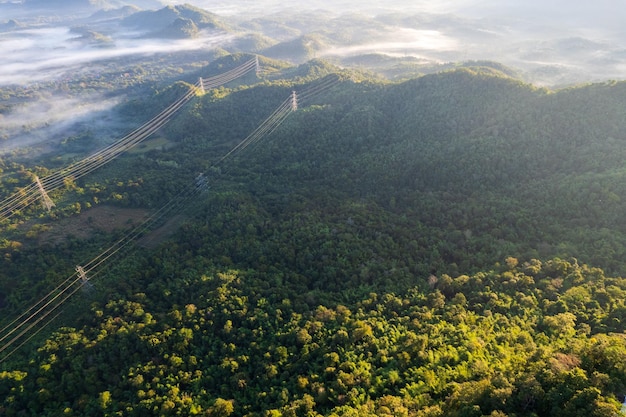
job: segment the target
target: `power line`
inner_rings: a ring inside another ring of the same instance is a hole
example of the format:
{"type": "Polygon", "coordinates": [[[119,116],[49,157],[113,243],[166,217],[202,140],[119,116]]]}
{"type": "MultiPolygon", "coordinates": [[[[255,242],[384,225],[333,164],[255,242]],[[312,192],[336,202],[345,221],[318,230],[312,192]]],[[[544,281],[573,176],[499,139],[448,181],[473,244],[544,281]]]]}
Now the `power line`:
{"type": "Polygon", "coordinates": [[[12,195],[0,203],[0,220],[10,217],[19,210],[27,207],[40,198],[45,206],[49,211],[54,204],[46,194],[64,185],[66,179],[76,180],[90,173],[108,163],[123,153],[132,148],[149,137],[169,122],[172,116],[196,94],[200,89],[214,88],[232,81],[258,68],[256,57],[223,74],[208,78],[200,78],[198,82],[191,87],[189,91],[147,122],[141,126],[112,144],[77,162],[61,169],[41,179],[35,176],[35,181],[12,195]]]}
{"type": "MultiPolygon", "coordinates": [[[[90,281],[102,272],[107,263],[120,252],[146,233],[159,221],[180,211],[188,205],[186,203],[208,188],[204,173],[198,176],[191,187],[182,190],[158,210],[154,212],[140,224],[126,233],[114,243],[91,260],[77,267],[74,273],[38,301],[0,330],[0,355],[4,354],[0,359],[0,364],[6,360],[37,333],[61,313],[57,313],[52,319],[48,318],[84,285],[90,285],[90,281]],[[44,323],[24,340],[26,336],[42,322],[44,323]],[[9,349],[18,342],[20,343],[10,351],[9,349]]],[[[249,146],[272,134],[297,107],[293,105],[294,101],[298,102],[300,96],[310,99],[335,85],[339,80],[336,76],[331,79],[327,77],[321,82],[311,85],[299,94],[295,91],[276,108],[257,128],[222,157],[212,164],[209,169],[216,167],[227,159],[242,152],[249,146]]]]}

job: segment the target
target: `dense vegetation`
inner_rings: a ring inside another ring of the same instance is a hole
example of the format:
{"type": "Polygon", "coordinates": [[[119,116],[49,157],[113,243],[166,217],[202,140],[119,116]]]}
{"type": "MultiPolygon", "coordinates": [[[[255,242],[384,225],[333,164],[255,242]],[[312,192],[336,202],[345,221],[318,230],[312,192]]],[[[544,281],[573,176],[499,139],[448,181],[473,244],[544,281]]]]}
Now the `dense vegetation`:
{"type": "Polygon", "coordinates": [[[542,263],[535,260],[519,265],[513,257],[495,271],[455,277],[445,275],[399,294],[375,292],[355,303],[322,305],[319,299],[327,296],[271,269],[241,271],[212,266],[208,259],[190,251],[183,257],[176,248],[166,249],[139,264],[124,282],[125,296],[93,304],[91,318],[78,330],[64,328],[43,344],[31,362],[15,370],[0,373],[5,415],[12,415],[27,406],[30,415],[194,415],[364,415],[475,416],[488,415],[613,416],[617,407],[614,392],[623,392],[626,372],[624,335],[610,332],[623,330],[625,279],[606,278],[601,270],[559,260],[542,263]]]}
{"type": "MultiPolygon", "coordinates": [[[[0,415],[225,415],[572,416],[615,416],[626,385],[626,278],[626,230],[623,223],[626,83],[597,84],[553,92],[518,82],[493,67],[462,68],[394,84],[313,62],[294,69],[277,69],[271,80],[218,89],[194,100],[164,131],[159,147],[147,144],[92,175],[72,182],[52,196],[59,204],[49,216],[32,207],[1,225],[0,311],[11,317],[120,235],[120,230],[103,230],[84,238],[68,236],[61,242],[42,244],[48,231],[62,220],[82,218],[98,205],[152,210],[161,206],[204,171],[212,186],[187,209],[179,231],[124,253],[93,281],[94,289],[76,298],[54,324],[66,326],[27,345],[0,368],[0,415]],[[304,88],[330,72],[339,72],[340,84],[299,107],[272,136],[222,165],[213,164],[260,123],[293,91],[304,88]]],[[[4,159],[0,164],[7,174],[0,191],[8,193],[64,161],[52,159],[32,168],[4,159]]],[[[182,85],[174,85],[154,96],[149,107],[168,103],[182,85]]]]}

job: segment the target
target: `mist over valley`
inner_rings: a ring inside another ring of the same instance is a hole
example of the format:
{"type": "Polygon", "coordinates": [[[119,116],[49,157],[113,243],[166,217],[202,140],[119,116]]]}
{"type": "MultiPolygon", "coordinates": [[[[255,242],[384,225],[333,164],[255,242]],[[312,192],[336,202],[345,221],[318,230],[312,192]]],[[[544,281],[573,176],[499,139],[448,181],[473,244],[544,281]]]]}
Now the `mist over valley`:
{"type": "MultiPolygon", "coordinates": [[[[187,52],[205,53],[207,62],[217,51],[256,53],[298,64],[318,57],[340,65],[372,71],[391,79],[400,79],[442,70],[467,61],[492,61],[508,66],[516,76],[535,85],[555,87],[623,78],[626,60],[626,51],[623,47],[625,34],[618,24],[622,11],[610,8],[609,2],[596,2],[592,5],[528,2],[512,8],[500,6],[498,2],[474,1],[450,2],[387,2],[383,7],[377,2],[308,2],[296,9],[279,6],[273,2],[135,2],[131,5],[114,1],[77,1],[71,2],[24,1],[0,3],[0,51],[4,59],[0,74],[0,86],[9,91],[10,98],[4,101],[2,116],[11,118],[0,126],[0,137],[20,142],[24,139],[16,129],[21,114],[30,114],[32,118],[21,123],[30,130],[55,124],[59,117],[36,113],[33,102],[66,94],[68,98],[88,94],[79,116],[83,118],[95,94],[102,94],[102,101],[113,105],[112,95],[125,94],[128,83],[114,82],[113,77],[128,78],[131,84],[137,84],[136,68],[141,66],[141,85],[175,78],[175,71],[184,71],[187,57],[177,57],[187,52]],[[150,67],[149,59],[156,65],[166,61],[182,64],[170,73],[150,67]],[[79,79],[81,89],[65,87],[79,79]],[[38,98],[35,91],[48,91],[38,98]]],[[[94,110],[101,112],[104,108],[101,102],[94,110]]],[[[51,134],[44,130],[39,136],[51,134]]]]}
{"type": "Polygon", "coordinates": [[[0,22],[0,51],[5,59],[0,72],[0,85],[9,92],[1,114],[5,121],[0,127],[5,152],[22,144],[31,145],[73,124],[70,117],[61,121],[60,112],[49,111],[42,113],[36,109],[53,109],[56,104],[34,105],[51,97],[73,100],[85,94],[78,116],[81,120],[88,116],[89,102],[101,101],[93,107],[97,118],[107,105],[112,109],[122,99],[111,96],[128,94],[128,84],[156,82],[174,78],[177,71],[184,71],[188,57],[178,57],[187,52],[205,53],[207,62],[217,51],[250,52],[299,64],[314,58],[326,59],[337,64],[375,72],[391,79],[399,79],[441,70],[468,61],[494,61],[508,66],[517,77],[537,85],[559,86],[621,78],[626,57],[622,44],[624,33],[615,23],[621,11],[608,12],[608,4],[600,2],[588,7],[565,5],[530,3],[512,9],[499,6],[497,2],[398,2],[381,5],[377,2],[309,2],[295,10],[282,8],[271,2],[135,2],[131,5],[113,1],[38,2],[0,2],[3,18],[0,22]],[[149,66],[171,61],[170,73],[149,66]],[[129,82],[115,81],[116,76],[129,82]],[[73,83],[80,87],[67,87],[73,83]]]}

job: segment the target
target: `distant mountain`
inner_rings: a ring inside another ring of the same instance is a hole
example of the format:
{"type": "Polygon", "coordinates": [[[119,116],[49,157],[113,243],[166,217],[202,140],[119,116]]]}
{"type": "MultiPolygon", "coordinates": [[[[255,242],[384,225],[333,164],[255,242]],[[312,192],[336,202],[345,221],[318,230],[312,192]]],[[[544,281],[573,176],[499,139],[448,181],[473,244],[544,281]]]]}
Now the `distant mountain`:
{"type": "Polygon", "coordinates": [[[152,37],[166,38],[173,39],[179,39],[194,38],[198,36],[199,30],[197,26],[191,19],[181,18],[177,18],[177,19],[161,31],[154,32],[149,35],[152,37]]]}
{"type": "Polygon", "coordinates": [[[453,65],[456,68],[471,68],[476,69],[478,68],[483,70],[483,73],[487,72],[492,74],[496,76],[500,76],[509,77],[516,79],[521,79],[520,74],[515,70],[507,66],[497,62],[491,61],[482,60],[480,61],[468,61],[453,65]]]}
{"type": "Polygon", "coordinates": [[[305,35],[292,40],[280,43],[263,50],[262,54],[271,58],[277,59],[281,59],[296,63],[306,61],[317,56],[317,53],[327,48],[328,44],[326,40],[320,35],[314,34],[316,35],[305,35]]]}
{"type": "Polygon", "coordinates": [[[11,19],[5,23],[0,23],[0,31],[9,31],[13,30],[18,29],[23,26],[22,24],[15,20],[11,19]]]}
{"type": "Polygon", "coordinates": [[[210,29],[227,30],[229,26],[220,21],[216,15],[201,9],[188,5],[181,5],[179,6],[169,6],[156,10],[148,10],[135,13],[123,19],[122,24],[127,27],[145,31],[158,37],[162,35],[163,31],[167,33],[186,33],[184,32],[196,33],[191,27],[189,22],[196,26],[197,30],[210,29]],[[185,20],[176,23],[180,18],[185,20]]]}
{"type": "Polygon", "coordinates": [[[91,19],[99,20],[114,19],[121,19],[129,16],[142,10],[140,8],[134,5],[129,5],[118,8],[105,10],[100,10],[94,13],[90,18],[91,19]]]}
{"type": "Polygon", "coordinates": [[[235,51],[239,51],[256,52],[268,49],[275,44],[274,40],[268,37],[258,34],[248,34],[238,38],[232,42],[231,46],[235,51]]]}
{"type": "Polygon", "coordinates": [[[192,20],[199,28],[203,29],[207,28],[212,29],[227,29],[228,25],[220,20],[221,19],[217,15],[200,8],[187,4],[179,5],[174,7],[180,17],[192,20]]]}
{"type": "Polygon", "coordinates": [[[75,33],[79,35],[78,37],[71,39],[76,42],[79,42],[93,46],[106,47],[110,47],[114,46],[114,42],[110,37],[98,32],[89,29],[84,27],[75,27],[71,29],[71,33],[75,33]]]}

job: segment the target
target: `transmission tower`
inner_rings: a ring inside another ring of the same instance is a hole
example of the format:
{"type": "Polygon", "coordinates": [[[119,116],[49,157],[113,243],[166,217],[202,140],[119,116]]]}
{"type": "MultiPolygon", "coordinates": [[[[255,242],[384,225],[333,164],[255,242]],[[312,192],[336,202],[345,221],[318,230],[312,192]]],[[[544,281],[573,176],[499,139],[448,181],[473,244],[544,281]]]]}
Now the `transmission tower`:
{"type": "Polygon", "coordinates": [[[204,82],[202,77],[200,77],[199,80],[199,87],[201,94],[205,94],[204,82]]]}
{"type": "Polygon", "coordinates": [[[76,270],[82,283],[84,284],[88,282],[88,279],[84,270],[82,266],[76,266],[76,270]]]}
{"type": "Polygon", "coordinates": [[[86,272],[82,266],[76,266],[76,272],[78,273],[81,284],[86,291],[89,291],[93,289],[93,286],[91,282],[89,282],[89,278],[87,277],[86,272]]]}
{"type": "Polygon", "coordinates": [[[291,105],[292,111],[296,111],[298,108],[298,102],[297,95],[296,91],[292,91],[291,100],[291,105]]]}
{"type": "Polygon", "coordinates": [[[50,212],[51,208],[55,206],[54,202],[51,199],[46,192],[38,176],[35,176],[35,180],[41,195],[42,202],[46,209],[50,212]]]}

